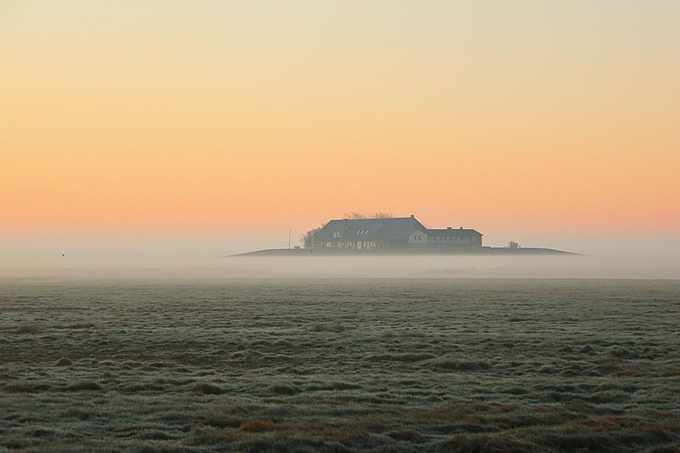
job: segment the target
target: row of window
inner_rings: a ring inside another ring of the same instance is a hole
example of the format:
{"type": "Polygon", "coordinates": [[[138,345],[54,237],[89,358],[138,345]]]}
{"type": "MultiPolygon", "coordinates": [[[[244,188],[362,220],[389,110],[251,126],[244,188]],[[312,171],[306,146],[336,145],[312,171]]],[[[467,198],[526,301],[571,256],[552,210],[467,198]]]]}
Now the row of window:
{"type": "Polygon", "coordinates": [[[346,243],[338,241],[339,242],[326,242],[326,247],[329,248],[373,248],[377,247],[377,241],[359,241],[355,243],[351,242],[346,243]]]}
{"type": "MultiPolygon", "coordinates": [[[[339,238],[343,237],[343,235],[342,231],[334,231],[333,234],[333,238],[339,238]]],[[[370,230],[366,229],[367,230],[359,230],[355,233],[358,235],[366,235],[370,233],[370,230]]]]}

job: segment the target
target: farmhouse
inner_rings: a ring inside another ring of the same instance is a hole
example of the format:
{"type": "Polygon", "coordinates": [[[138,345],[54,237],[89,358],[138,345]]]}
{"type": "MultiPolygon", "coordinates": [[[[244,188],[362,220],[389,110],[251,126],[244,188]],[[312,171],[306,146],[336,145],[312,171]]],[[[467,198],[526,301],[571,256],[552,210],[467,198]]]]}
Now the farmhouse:
{"type": "Polygon", "coordinates": [[[314,242],[314,248],[331,249],[384,249],[417,248],[478,247],[482,246],[482,234],[473,229],[455,229],[450,227],[443,229],[428,229],[413,216],[408,217],[394,218],[348,219],[331,220],[317,233],[314,242]]]}

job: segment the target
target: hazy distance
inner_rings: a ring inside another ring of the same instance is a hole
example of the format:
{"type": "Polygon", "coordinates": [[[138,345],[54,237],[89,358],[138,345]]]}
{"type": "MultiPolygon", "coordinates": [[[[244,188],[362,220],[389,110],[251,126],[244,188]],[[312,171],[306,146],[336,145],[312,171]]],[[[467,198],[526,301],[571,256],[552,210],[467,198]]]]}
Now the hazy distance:
{"type": "MultiPolygon", "coordinates": [[[[404,277],[465,278],[649,278],[680,279],[680,241],[676,238],[593,238],[589,239],[541,238],[528,242],[517,239],[523,247],[548,247],[582,254],[570,256],[472,256],[468,255],[420,256],[346,256],[254,257],[228,257],[234,254],[269,248],[287,248],[288,237],[245,237],[239,238],[177,238],[163,237],[52,239],[15,239],[0,244],[0,278],[56,278],[60,279],[101,278],[295,278],[299,277],[358,278],[404,277]]],[[[508,244],[485,238],[487,245],[504,246],[508,244]]],[[[299,236],[293,236],[292,246],[298,245],[299,236]]]]}

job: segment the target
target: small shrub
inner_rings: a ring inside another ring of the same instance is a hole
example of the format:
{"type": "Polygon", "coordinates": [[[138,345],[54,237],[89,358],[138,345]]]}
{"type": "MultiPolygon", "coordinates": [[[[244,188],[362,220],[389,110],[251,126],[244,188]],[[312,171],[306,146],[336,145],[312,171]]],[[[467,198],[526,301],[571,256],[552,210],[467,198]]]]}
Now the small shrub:
{"type": "Polygon", "coordinates": [[[295,395],[301,392],[297,387],[288,386],[284,385],[274,385],[269,388],[269,393],[276,395],[295,395]]]}
{"type": "Polygon", "coordinates": [[[664,376],[670,377],[673,376],[680,376],[680,367],[672,367],[674,368],[667,369],[665,373],[664,372],[664,376]]]}
{"type": "Polygon", "coordinates": [[[605,363],[601,363],[592,368],[590,371],[600,375],[617,374],[621,372],[621,368],[615,365],[611,362],[607,362],[605,363]]]}
{"type": "Polygon", "coordinates": [[[462,453],[482,452],[487,453],[506,453],[504,452],[526,453],[542,451],[535,445],[515,439],[509,437],[505,435],[473,434],[471,435],[456,435],[450,439],[439,444],[437,450],[441,452],[462,453]]]}
{"type": "Polygon", "coordinates": [[[343,332],[347,330],[344,325],[340,323],[324,324],[315,324],[309,329],[314,332],[326,332],[339,333],[343,332]]]}
{"type": "Polygon", "coordinates": [[[125,392],[132,393],[144,392],[153,391],[157,391],[159,392],[164,390],[165,386],[152,383],[141,383],[143,384],[130,385],[120,389],[125,392]]]}
{"type": "Polygon", "coordinates": [[[401,354],[381,354],[368,356],[365,360],[375,362],[381,361],[392,362],[401,362],[410,363],[433,359],[437,356],[427,353],[403,353],[401,354]]]}
{"type": "Polygon", "coordinates": [[[612,445],[615,441],[607,436],[595,433],[590,430],[585,429],[577,432],[573,432],[547,435],[541,439],[541,443],[552,448],[557,448],[564,451],[606,451],[607,447],[612,445]]]}
{"type": "Polygon", "coordinates": [[[68,417],[76,418],[82,420],[86,420],[90,418],[91,414],[83,411],[81,409],[72,406],[63,411],[62,415],[68,417]]]}
{"type": "Polygon", "coordinates": [[[67,325],[61,325],[55,326],[56,328],[61,329],[86,329],[97,328],[97,324],[90,322],[78,322],[73,324],[67,325]]]}
{"type": "Polygon", "coordinates": [[[0,388],[1,391],[8,393],[36,393],[38,390],[32,385],[24,383],[11,383],[4,386],[0,388]]]}
{"type": "Polygon", "coordinates": [[[338,391],[349,390],[361,389],[361,386],[359,385],[342,382],[335,382],[330,385],[330,389],[338,391]]]}
{"type": "Polygon", "coordinates": [[[157,430],[150,430],[142,433],[138,436],[139,439],[146,440],[172,440],[176,438],[170,434],[163,431],[157,430]]]}
{"type": "Polygon", "coordinates": [[[381,422],[372,418],[364,418],[356,421],[356,426],[361,430],[367,432],[381,432],[385,430],[385,425],[381,422]]]}
{"type": "Polygon", "coordinates": [[[610,355],[617,358],[628,359],[633,359],[638,357],[638,354],[631,350],[624,348],[615,348],[610,351],[610,355]]]}
{"type": "Polygon", "coordinates": [[[436,371],[480,371],[487,370],[491,368],[490,364],[486,362],[466,361],[443,361],[441,362],[436,362],[431,365],[432,369],[436,371]]]}
{"type": "Polygon", "coordinates": [[[57,366],[68,366],[72,365],[72,361],[69,359],[65,357],[63,357],[56,361],[54,365],[57,366]]]}
{"type": "Polygon", "coordinates": [[[247,409],[243,406],[230,402],[222,402],[217,408],[218,410],[224,413],[242,413],[247,412],[247,409]]]}
{"type": "Polygon", "coordinates": [[[201,422],[205,425],[217,428],[238,428],[243,424],[242,420],[234,418],[228,417],[207,417],[201,422]]]}
{"type": "Polygon", "coordinates": [[[121,366],[121,368],[131,370],[129,369],[134,369],[139,368],[143,365],[139,362],[133,361],[125,361],[121,366]]]}
{"type": "Polygon", "coordinates": [[[82,381],[77,383],[76,383],[69,386],[65,389],[72,391],[97,391],[102,390],[102,386],[94,381],[82,381]]]}
{"type": "Polygon", "coordinates": [[[32,323],[28,324],[23,324],[17,328],[16,333],[21,334],[29,334],[38,332],[49,328],[48,324],[42,323],[32,323]]]}
{"type": "Polygon", "coordinates": [[[44,438],[50,438],[55,437],[57,433],[51,429],[40,427],[35,427],[25,432],[25,435],[29,437],[44,438]]]}
{"type": "Polygon", "coordinates": [[[241,430],[248,432],[260,432],[264,431],[271,430],[273,426],[273,421],[268,419],[263,420],[255,419],[257,420],[252,420],[241,423],[241,430]]]}
{"type": "Polygon", "coordinates": [[[386,433],[387,436],[394,439],[404,441],[415,443],[420,443],[425,442],[425,438],[419,433],[413,430],[397,430],[386,433]]]}
{"type": "Polygon", "coordinates": [[[194,444],[203,445],[216,445],[232,441],[239,437],[241,431],[231,432],[216,431],[198,428],[195,428],[191,434],[191,439],[194,444]]]}
{"type": "Polygon", "coordinates": [[[207,383],[197,383],[192,386],[191,389],[193,392],[204,395],[219,395],[225,392],[219,387],[215,385],[207,383]]]}
{"type": "Polygon", "coordinates": [[[604,392],[599,392],[593,393],[586,398],[587,401],[592,403],[599,404],[603,404],[620,403],[626,400],[626,395],[620,392],[602,391],[604,392]]]}
{"type": "Polygon", "coordinates": [[[680,443],[675,443],[675,444],[663,446],[654,447],[648,450],[645,450],[644,453],[678,453],[680,450],[680,443]]]}

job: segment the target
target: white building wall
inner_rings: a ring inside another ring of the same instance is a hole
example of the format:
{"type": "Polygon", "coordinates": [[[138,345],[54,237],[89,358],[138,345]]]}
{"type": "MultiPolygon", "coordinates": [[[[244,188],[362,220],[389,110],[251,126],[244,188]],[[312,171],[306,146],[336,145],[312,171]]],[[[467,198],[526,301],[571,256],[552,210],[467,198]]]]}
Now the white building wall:
{"type": "Polygon", "coordinates": [[[418,230],[414,230],[409,234],[408,239],[408,243],[410,244],[421,245],[419,244],[426,245],[428,242],[428,238],[426,233],[422,231],[418,230]]]}

